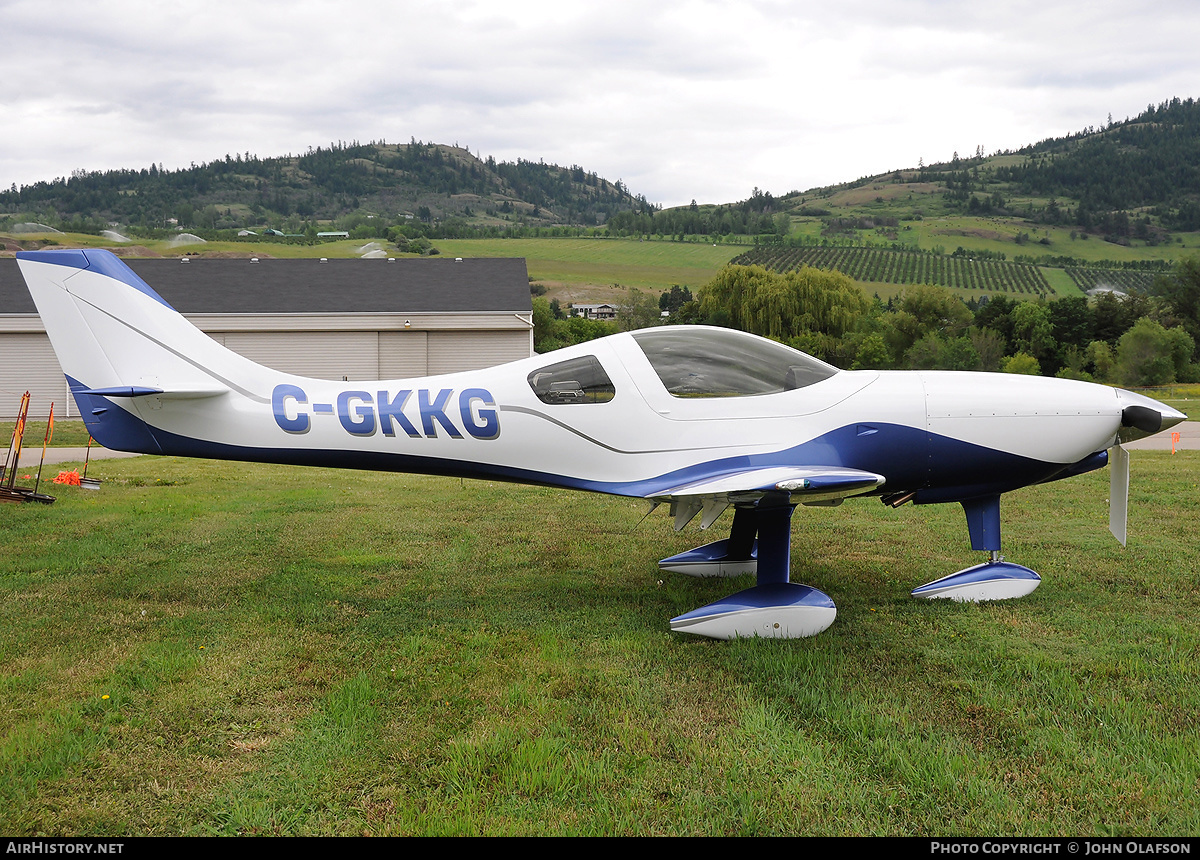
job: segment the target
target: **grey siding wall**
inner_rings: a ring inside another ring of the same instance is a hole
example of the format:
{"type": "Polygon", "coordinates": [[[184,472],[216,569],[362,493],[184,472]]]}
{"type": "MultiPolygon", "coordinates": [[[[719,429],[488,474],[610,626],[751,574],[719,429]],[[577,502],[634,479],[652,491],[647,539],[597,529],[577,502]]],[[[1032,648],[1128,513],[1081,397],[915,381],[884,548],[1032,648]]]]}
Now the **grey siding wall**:
{"type": "Polygon", "coordinates": [[[428,333],[424,331],[409,332],[399,331],[379,332],[379,379],[395,379],[424,376],[429,374],[428,346],[428,333]]]}
{"type": "Polygon", "coordinates": [[[378,371],[378,334],[374,332],[225,332],[222,341],[226,347],[253,361],[283,372],[305,376],[329,379],[375,379],[378,371]]]}
{"type": "MultiPolygon", "coordinates": [[[[76,407],[47,336],[43,332],[6,333],[0,337],[0,417],[10,419],[16,416],[23,393],[27,390],[31,392],[30,417],[44,418],[48,415],[51,402],[55,403],[55,418],[78,417],[76,407]]],[[[7,450],[9,439],[5,438],[0,443],[7,450]]]]}
{"type": "MultiPolygon", "coordinates": [[[[531,336],[528,330],[473,331],[220,331],[208,332],[217,342],[254,361],[284,372],[332,380],[393,379],[477,369],[531,356],[531,336]]],[[[0,418],[14,418],[24,391],[31,391],[30,416],[44,418],[54,401],[56,417],[78,417],[75,403],[68,398],[67,384],[45,333],[38,331],[0,332],[0,418]]]]}
{"type": "Polygon", "coordinates": [[[454,372],[492,366],[530,356],[528,332],[431,332],[429,336],[429,374],[454,372]]]}

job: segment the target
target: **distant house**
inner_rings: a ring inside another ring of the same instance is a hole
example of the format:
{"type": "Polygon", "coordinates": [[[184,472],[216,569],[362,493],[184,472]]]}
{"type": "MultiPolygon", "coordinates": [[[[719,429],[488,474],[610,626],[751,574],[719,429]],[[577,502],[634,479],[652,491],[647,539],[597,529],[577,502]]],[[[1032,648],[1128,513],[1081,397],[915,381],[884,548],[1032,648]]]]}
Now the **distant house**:
{"type": "Polygon", "coordinates": [[[326,231],[324,232],[319,232],[316,234],[318,238],[329,238],[342,239],[349,238],[349,233],[345,231],[326,231]]]}
{"type": "MultiPolygon", "coordinates": [[[[393,261],[276,259],[257,261],[195,258],[184,266],[176,259],[128,259],[124,261],[170,305],[213,339],[241,355],[282,372],[333,380],[399,379],[483,368],[533,355],[531,298],[524,259],[400,259],[393,261]]],[[[0,417],[14,416],[23,390],[32,391],[31,416],[44,417],[54,400],[56,417],[77,415],[62,372],[14,258],[0,258],[0,417]]]]}
{"type": "Polygon", "coordinates": [[[596,320],[613,320],[617,317],[618,306],[609,304],[573,304],[572,309],[573,315],[596,320]]]}

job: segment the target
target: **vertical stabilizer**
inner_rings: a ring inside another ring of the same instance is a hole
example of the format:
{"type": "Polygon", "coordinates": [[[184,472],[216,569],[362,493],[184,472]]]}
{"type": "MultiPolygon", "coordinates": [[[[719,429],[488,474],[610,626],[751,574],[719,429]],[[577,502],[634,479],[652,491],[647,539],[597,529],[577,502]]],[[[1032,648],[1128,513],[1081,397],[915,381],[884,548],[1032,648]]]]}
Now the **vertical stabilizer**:
{"type": "Polygon", "coordinates": [[[151,396],[209,397],[235,389],[263,403],[270,399],[258,391],[269,384],[265,377],[266,369],[224,348],[191,324],[111,252],[95,249],[22,252],[17,253],[19,266],[88,429],[100,444],[120,450],[158,453],[160,449],[145,419],[151,396]]]}

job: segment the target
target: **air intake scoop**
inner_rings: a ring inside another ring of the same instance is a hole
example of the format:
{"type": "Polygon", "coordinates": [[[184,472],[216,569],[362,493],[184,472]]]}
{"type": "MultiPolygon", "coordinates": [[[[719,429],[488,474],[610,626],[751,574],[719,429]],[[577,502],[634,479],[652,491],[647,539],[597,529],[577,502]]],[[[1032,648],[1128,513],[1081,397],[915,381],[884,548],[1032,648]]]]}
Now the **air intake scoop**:
{"type": "Polygon", "coordinates": [[[1131,427],[1148,434],[1158,433],[1162,428],[1163,418],[1162,413],[1155,409],[1145,406],[1133,405],[1126,407],[1122,410],[1121,422],[1123,427],[1131,427]]]}

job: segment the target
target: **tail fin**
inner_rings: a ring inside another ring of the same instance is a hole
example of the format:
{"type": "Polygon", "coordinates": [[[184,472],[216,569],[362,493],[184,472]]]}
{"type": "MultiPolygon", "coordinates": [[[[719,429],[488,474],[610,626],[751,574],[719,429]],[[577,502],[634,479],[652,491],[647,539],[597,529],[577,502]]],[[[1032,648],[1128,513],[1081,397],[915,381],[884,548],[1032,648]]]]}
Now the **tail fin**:
{"type": "Polygon", "coordinates": [[[191,324],[111,252],[95,249],[17,252],[19,266],[89,431],[101,445],[120,450],[161,453],[152,429],[145,422],[143,412],[165,399],[217,397],[235,390],[257,401],[270,402],[263,391],[266,369],[224,348],[191,324]]]}

